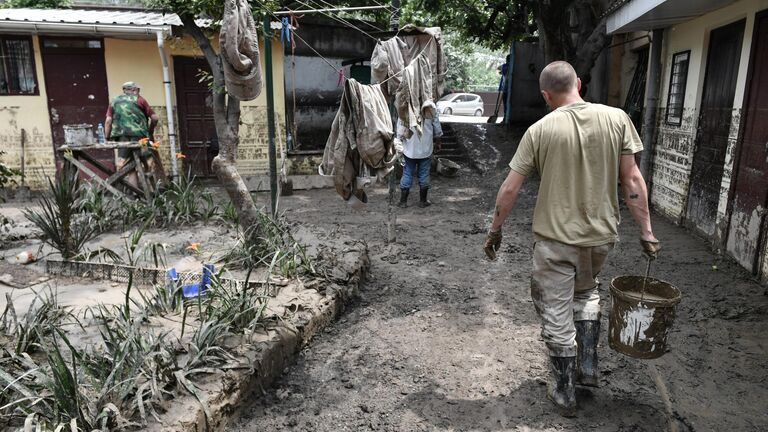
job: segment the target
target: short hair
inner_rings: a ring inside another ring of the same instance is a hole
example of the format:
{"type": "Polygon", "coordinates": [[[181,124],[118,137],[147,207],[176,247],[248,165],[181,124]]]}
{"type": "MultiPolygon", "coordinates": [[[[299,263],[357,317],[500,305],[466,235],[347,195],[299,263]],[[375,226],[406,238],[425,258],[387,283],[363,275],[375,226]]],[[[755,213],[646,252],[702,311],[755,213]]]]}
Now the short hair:
{"type": "Polygon", "coordinates": [[[567,61],[554,61],[546,66],[541,72],[539,80],[541,90],[553,93],[561,94],[569,92],[576,86],[577,76],[573,67],[567,61]]]}

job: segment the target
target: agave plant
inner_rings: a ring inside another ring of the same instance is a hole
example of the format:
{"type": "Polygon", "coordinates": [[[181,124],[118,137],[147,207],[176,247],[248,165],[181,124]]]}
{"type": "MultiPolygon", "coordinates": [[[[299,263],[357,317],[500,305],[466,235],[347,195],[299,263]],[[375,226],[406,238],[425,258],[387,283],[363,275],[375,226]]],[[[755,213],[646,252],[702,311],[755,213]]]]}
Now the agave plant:
{"type": "Polygon", "coordinates": [[[81,251],[85,243],[98,235],[98,225],[89,218],[78,220],[78,212],[77,203],[80,197],[80,192],[77,181],[76,171],[66,168],[56,182],[48,178],[49,189],[48,193],[43,195],[39,203],[41,210],[25,209],[24,213],[25,217],[38,227],[43,232],[43,240],[48,244],[60,252],[64,259],[71,259],[81,251]]]}
{"type": "Polygon", "coordinates": [[[43,337],[50,335],[53,328],[61,327],[66,318],[73,317],[69,308],[59,305],[56,295],[49,286],[46,291],[36,292],[31,304],[27,308],[27,312],[19,318],[16,313],[10,294],[6,294],[6,308],[0,316],[0,329],[15,340],[13,351],[16,356],[25,353],[32,353],[40,348],[43,337]]]}

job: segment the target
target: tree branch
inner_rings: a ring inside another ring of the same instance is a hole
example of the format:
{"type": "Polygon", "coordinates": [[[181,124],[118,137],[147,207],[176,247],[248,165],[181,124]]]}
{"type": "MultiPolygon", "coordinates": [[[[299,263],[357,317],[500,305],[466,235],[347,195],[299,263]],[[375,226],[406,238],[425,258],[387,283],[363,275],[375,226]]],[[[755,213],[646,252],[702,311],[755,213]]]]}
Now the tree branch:
{"type": "Polygon", "coordinates": [[[584,41],[576,52],[573,66],[576,71],[578,76],[582,77],[584,84],[588,84],[590,79],[590,73],[595,61],[604,49],[609,45],[611,38],[606,32],[606,22],[607,18],[603,17],[598,23],[588,38],[584,41]]]}

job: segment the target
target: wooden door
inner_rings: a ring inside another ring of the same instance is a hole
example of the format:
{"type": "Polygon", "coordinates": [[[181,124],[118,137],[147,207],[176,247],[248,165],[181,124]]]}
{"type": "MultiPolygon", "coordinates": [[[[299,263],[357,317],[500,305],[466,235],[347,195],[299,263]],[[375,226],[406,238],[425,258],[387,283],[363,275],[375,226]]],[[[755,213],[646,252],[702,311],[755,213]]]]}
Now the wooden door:
{"type": "Polygon", "coordinates": [[[210,88],[207,80],[201,80],[205,73],[210,73],[210,69],[206,61],[201,58],[185,57],[174,57],[174,71],[181,143],[179,148],[186,157],[184,163],[188,174],[199,177],[212,176],[211,161],[218,152],[218,141],[215,129],[210,88]]]}
{"type": "Polygon", "coordinates": [[[727,241],[727,250],[741,265],[752,271],[756,271],[761,241],[765,241],[766,229],[766,207],[768,207],[768,10],[757,15],[755,25],[745,101],[743,113],[743,133],[738,154],[738,162],[735,168],[732,200],[732,210],[727,241]]]}
{"type": "Polygon", "coordinates": [[[721,191],[725,158],[730,130],[737,77],[744,30],[745,20],[741,20],[732,24],[711,31],[702,99],[700,109],[692,168],[687,210],[687,225],[708,236],[714,235],[717,209],[721,191]]]}
{"type": "MultiPolygon", "coordinates": [[[[103,41],[96,38],[62,38],[46,37],[41,39],[41,51],[54,150],[65,144],[63,125],[91,124],[95,135],[98,123],[104,123],[109,103],[103,41]]],[[[88,152],[96,161],[109,168],[114,168],[114,151],[100,150],[88,152]]],[[[61,157],[56,151],[57,164],[60,168],[61,157]]]]}

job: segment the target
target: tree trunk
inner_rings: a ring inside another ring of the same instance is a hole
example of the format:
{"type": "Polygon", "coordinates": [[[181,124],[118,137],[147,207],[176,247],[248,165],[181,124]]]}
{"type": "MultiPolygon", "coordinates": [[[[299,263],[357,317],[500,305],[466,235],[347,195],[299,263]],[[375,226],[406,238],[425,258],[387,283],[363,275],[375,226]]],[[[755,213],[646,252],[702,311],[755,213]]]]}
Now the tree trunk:
{"type": "Polygon", "coordinates": [[[226,94],[224,73],[220,57],[211,45],[209,39],[197,25],[193,16],[183,14],[180,18],[186,31],[194,38],[202,51],[212,71],[213,81],[212,95],[214,119],[219,142],[219,153],[212,162],[212,167],[220,182],[229,196],[237,212],[240,225],[244,231],[258,224],[258,211],[255,203],[245,183],[239,173],[236,166],[237,150],[239,143],[240,101],[236,98],[226,94]]]}
{"type": "Polygon", "coordinates": [[[598,19],[596,12],[596,2],[592,0],[550,0],[546,2],[535,2],[534,7],[538,29],[546,64],[558,60],[565,60],[571,64],[582,81],[582,94],[585,94],[591,79],[591,71],[597,59],[612,39],[606,33],[606,18],[598,19]],[[571,26],[569,20],[570,14],[575,14],[575,25],[571,26]]]}

